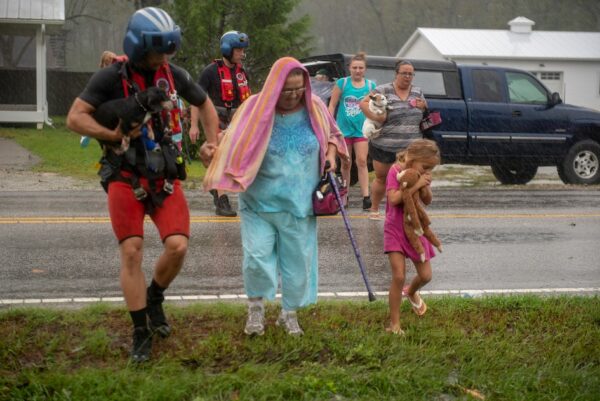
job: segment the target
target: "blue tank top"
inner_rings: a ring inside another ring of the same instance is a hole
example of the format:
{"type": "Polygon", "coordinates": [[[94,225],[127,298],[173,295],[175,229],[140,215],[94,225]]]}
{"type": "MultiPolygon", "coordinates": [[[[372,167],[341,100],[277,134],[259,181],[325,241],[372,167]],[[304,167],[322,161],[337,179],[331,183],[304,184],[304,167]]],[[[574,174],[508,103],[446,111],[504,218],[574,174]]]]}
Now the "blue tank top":
{"type": "Polygon", "coordinates": [[[365,95],[375,88],[375,83],[365,78],[365,85],[359,88],[354,87],[350,77],[345,77],[337,80],[336,84],[341,92],[338,109],[336,117],[336,121],[343,135],[348,138],[363,137],[362,128],[365,118],[365,116],[358,105],[365,95]]]}

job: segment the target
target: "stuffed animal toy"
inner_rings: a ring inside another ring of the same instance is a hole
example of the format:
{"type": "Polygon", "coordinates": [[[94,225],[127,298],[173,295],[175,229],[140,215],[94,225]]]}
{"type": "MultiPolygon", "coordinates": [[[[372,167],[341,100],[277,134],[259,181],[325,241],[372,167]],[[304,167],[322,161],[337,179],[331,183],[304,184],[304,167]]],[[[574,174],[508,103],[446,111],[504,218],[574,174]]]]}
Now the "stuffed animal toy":
{"type": "Polygon", "coordinates": [[[424,235],[429,241],[433,245],[437,248],[440,253],[442,252],[442,246],[440,241],[430,227],[430,221],[421,200],[421,191],[414,191],[410,189],[416,184],[420,177],[419,171],[412,169],[406,169],[398,173],[396,177],[402,190],[402,196],[404,215],[404,220],[403,224],[406,235],[411,245],[420,256],[421,263],[425,261],[425,256],[424,249],[419,237],[424,235]]]}

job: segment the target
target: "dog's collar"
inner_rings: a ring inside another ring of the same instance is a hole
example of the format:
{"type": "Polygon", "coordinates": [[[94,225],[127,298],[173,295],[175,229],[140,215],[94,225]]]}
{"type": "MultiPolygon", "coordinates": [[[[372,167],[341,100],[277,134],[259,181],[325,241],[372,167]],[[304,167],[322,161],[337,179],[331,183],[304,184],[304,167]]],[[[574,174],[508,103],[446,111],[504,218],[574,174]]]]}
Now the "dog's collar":
{"type": "Polygon", "coordinates": [[[149,110],[139,101],[138,96],[138,92],[134,93],[134,97],[137,103],[145,112],[149,112],[149,110]]]}

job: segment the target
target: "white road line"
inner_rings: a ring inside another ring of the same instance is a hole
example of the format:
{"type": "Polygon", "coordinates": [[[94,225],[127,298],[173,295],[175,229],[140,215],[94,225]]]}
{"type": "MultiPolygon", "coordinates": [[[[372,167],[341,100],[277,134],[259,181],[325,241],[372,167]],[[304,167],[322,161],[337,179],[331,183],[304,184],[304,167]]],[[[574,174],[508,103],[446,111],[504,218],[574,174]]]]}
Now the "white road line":
{"type": "MultiPolygon", "coordinates": [[[[473,290],[430,290],[421,291],[421,295],[444,296],[479,297],[493,295],[541,294],[600,294],[600,287],[592,287],[588,288],[552,288],[530,289],[495,289],[473,290]]],[[[111,303],[124,302],[124,297],[76,297],[74,298],[42,298],[0,299],[0,305],[50,304],[87,303],[96,303],[100,302],[111,303]]],[[[215,301],[219,300],[234,301],[247,299],[246,294],[216,294],[212,295],[174,295],[166,296],[165,299],[169,301],[215,301]]],[[[368,292],[323,292],[318,294],[319,298],[337,298],[341,299],[356,298],[367,298],[368,292]]],[[[388,292],[384,291],[379,291],[374,294],[380,297],[387,297],[388,292]]],[[[277,293],[276,298],[281,298],[281,294],[277,293]]]]}

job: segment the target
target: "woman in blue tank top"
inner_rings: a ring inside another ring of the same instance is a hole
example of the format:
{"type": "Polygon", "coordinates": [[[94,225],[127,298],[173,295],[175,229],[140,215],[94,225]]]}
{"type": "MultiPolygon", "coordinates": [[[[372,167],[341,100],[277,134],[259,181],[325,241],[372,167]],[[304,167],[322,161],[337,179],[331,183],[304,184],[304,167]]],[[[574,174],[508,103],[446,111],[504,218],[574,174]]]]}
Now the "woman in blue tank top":
{"type": "Polygon", "coordinates": [[[372,207],[369,195],[369,181],[367,164],[368,146],[368,141],[361,132],[365,117],[359,106],[361,99],[375,88],[375,83],[365,78],[366,64],[366,54],[361,52],[351,58],[349,68],[351,76],[338,79],[333,88],[328,108],[332,116],[338,107],[336,118],[338,125],[344,136],[350,157],[348,161],[342,161],[341,166],[342,178],[349,184],[352,152],[354,151],[358,173],[358,179],[363,199],[363,210],[368,210],[372,207]]]}

